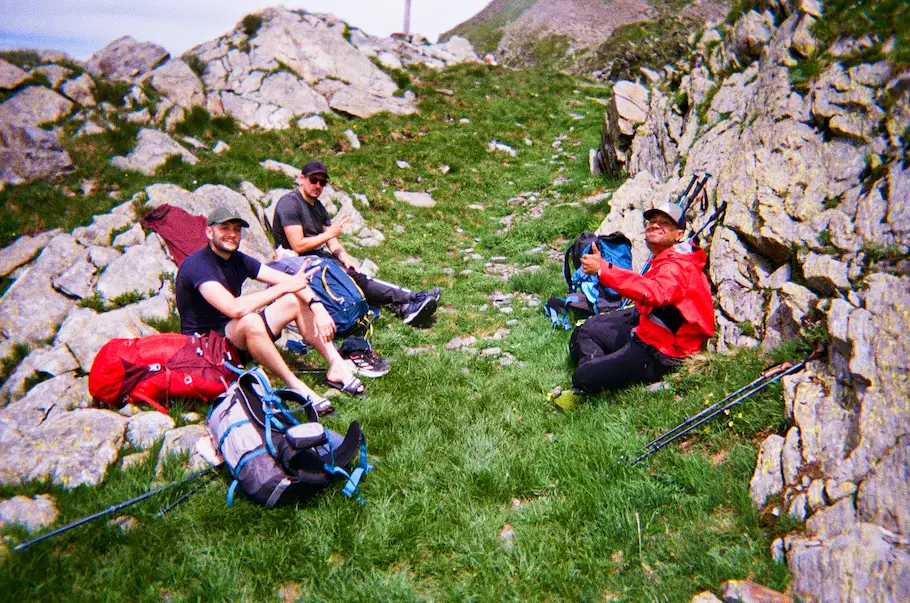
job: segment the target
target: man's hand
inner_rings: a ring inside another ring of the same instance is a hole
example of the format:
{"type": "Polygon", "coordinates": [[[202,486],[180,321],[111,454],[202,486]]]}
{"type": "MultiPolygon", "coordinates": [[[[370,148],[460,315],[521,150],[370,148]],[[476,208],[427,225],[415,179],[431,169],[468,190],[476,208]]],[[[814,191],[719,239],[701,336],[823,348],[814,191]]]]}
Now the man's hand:
{"type": "Polygon", "coordinates": [[[602,261],[602,257],[597,246],[596,242],[592,244],[592,252],[581,256],[581,264],[583,271],[587,274],[596,275],[599,273],[600,265],[602,261]]]}
{"type": "Polygon", "coordinates": [[[360,263],[355,259],[351,255],[345,251],[342,251],[337,257],[338,261],[341,263],[344,268],[349,270],[360,271],[360,263]]]}
{"type": "Polygon", "coordinates": [[[288,282],[288,293],[296,293],[307,287],[313,274],[318,271],[318,266],[308,270],[311,260],[308,258],[303,264],[296,274],[295,273],[288,282]]]}
{"type": "Polygon", "coordinates": [[[313,316],[315,329],[317,334],[323,341],[328,342],[332,341],[336,330],[336,326],[333,320],[324,305],[320,303],[310,306],[313,316]]]}
{"type": "Polygon", "coordinates": [[[342,216],[342,217],[333,222],[330,226],[326,227],[325,232],[329,233],[333,238],[337,238],[342,232],[342,227],[350,220],[349,216],[342,216]]]}

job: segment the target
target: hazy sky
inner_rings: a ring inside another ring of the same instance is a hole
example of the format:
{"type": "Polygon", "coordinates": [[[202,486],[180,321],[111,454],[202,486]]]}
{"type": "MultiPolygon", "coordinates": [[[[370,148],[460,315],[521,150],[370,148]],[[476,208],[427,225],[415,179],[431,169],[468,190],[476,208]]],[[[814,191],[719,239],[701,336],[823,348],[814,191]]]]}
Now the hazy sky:
{"type": "MultiPolygon", "coordinates": [[[[163,46],[175,56],[196,45],[230,31],[245,15],[264,7],[281,4],[290,9],[304,8],[308,11],[331,13],[371,35],[386,36],[403,28],[405,0],[307,0],[298,2],[271,0],[0,0],[0,48],[35,48],[63,50],[75,58],[84,59],[116,38],[128,34],[139,40],[154,42],[163,46]]],[[[412,0],[411,31],[421,33],[434,42],[438,35],[479,12],[491,0],[412,0]]]]}

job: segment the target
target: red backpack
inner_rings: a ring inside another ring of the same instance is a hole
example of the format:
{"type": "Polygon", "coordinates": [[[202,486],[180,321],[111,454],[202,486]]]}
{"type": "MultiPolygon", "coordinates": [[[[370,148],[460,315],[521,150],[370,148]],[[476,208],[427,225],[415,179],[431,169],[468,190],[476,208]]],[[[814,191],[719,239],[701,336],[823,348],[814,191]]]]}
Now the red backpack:
{"type": "Polygon", "coordinates": [[[103,346],[94,360],[89,376],[89,391],[93,397],[114,408],[119,408],[129,402],[143,401],[166,414],[168,400],[172,397],[190,397],[209,401],[224,392],[237,375],[223,363],[239,364],[238,354],[232,345],[217,334],[201,337],[170,333],[162,333],[135,339],[115,338],[103,346]]]}

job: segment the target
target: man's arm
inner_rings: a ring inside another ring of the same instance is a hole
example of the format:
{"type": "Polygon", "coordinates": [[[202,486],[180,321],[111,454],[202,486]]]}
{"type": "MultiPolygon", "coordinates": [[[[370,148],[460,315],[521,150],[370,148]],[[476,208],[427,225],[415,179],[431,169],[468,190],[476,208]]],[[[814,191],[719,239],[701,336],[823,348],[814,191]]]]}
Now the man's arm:
{"type": "Polygon", "coordinates": [[[598,277],[600,283],[638,304],[653,307],[662,307],[676,302],[683,289],[683,280],[685,276],[679,267],[671,265],[649,271],[646,276],[633,271],[616,267],[604,260],[601,260],[598,277]]]}
{"type": "MultiPolygon", "coordinates": [[[[198,290],[208,303],[231,319],[237,319],[254,312],[266,306],[285,294],[298,292],[302,289],[307,288],[312,296],[312,292],[308,287],[308,279],[306,274],[302,271],[295,276],[288,276],[275,286],[255,293],[235,297],[221,284],[216,281],[207,281],[200,284],[198,290]]],[[[265,269],[275,271],[265,266],[261,266],[260,273],[265,269]]]]}
{"type": "Polygon", "coordinates": [[[330,341],[334,336],[336,328],[334,321],[322,302],[312,289],[308,286],[309,279],[316,268],[308,270],[308,263],[304,263],[296,275],[292,276],[263,264],[255,279],[259,281],[271,285],[269,290],[276,288],[289,281],[295,279],[304,274],[307,285],[294,293],[311,309],[317,333],[326,341],[330,341]]]}
{"type": "Polygon", "coordinates": [[[283,227],[285,235],[293,251],[299,255],[303,255],[313,251],[323,245],[328,243],[331,249],[330,241],[336,238],[341,231],[341,226],[343,222],[339,221],[339,226],[333,225],[320,234],[308,237],[304,236],[303,225],[288,225],[283,227]]]}

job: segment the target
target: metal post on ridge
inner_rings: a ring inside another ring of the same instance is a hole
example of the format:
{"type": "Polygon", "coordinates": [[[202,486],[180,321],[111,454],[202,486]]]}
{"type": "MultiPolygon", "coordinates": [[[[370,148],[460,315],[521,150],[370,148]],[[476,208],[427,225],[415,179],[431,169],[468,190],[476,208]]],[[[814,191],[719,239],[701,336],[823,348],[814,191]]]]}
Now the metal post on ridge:
{"type": "Polygon", "coordinates": [[[410,22],[411,4],[411,0],[405,0],[404,22],[403,31],[406,37],[410,35],[410,22]]]}

